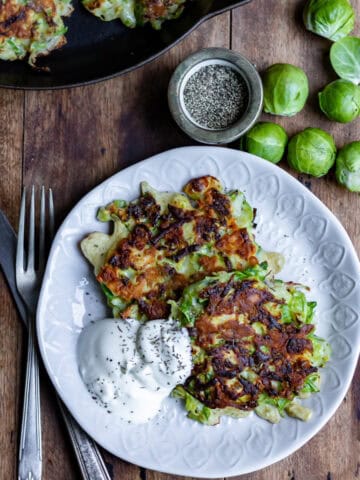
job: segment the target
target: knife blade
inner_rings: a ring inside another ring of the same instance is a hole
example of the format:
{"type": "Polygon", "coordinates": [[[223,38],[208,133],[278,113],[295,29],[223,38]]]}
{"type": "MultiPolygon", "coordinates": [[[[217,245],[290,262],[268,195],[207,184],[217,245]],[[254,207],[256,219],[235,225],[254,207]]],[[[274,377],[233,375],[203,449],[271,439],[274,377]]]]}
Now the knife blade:
{"type": "MultiPolygon", "coordinates": [[[[96,444],[84,431],[77,423],[57,396],[59,407],[65,422],[77,459],[84,480],[110,480],[110,477],[100,452],[96,444]]],[[[17,239],[15,232],[4,213],[0,209],[0,265],[3,272],[19,313],[20,317],[27,327],[26,314],[26,309],[16,287],[15,266],[17,239]]]]}
{"type": "Polygon", "coordinates": [[[17,244],[17,238],[15,233],[5,214],[0,209],[0,265],[3,271],[6,280],[16,305],[20,317],[26,326],[27,323],[26,309],[23,302],[17,290],[16,284],[15,271],[16,248],[17,244]]]}

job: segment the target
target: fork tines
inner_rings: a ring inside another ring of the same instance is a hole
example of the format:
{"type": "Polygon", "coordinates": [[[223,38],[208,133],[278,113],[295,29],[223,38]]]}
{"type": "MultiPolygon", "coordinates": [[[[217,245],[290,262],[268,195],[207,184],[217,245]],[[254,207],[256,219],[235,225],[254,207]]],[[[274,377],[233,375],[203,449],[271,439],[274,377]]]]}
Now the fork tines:
{"type": "Polygon", "coordinates": [[[35,207],[36,199],[36,188],[33,184],[31,188],[30,205],[30,212],[28,218],[26,218],[27,188],[24,187],[22,196],[19,223],[18,238],[16,261],[16,269],[17,277],[22,274],[33,275],[37,269],[41,273],[44,268],[46,255],[45,234],[47,227],[49,232],[49,238],[53,238],[54,224],[54,212],[53,195],[50,187],[47,192],[43,185],[40,190],[40,209],[39,213],[38,244],[38,268],[35,262],[36,254],[35,234],[36,230],[36,211],[35,207]],[[25,227],[27,222],[28,224],[28,246],[27,253],[25,253],[25,227]],[[46,221],[47,211],[48,213],[48,226],[46,221]],[[46,202],[49,206],[46,209],[46,202]]]}

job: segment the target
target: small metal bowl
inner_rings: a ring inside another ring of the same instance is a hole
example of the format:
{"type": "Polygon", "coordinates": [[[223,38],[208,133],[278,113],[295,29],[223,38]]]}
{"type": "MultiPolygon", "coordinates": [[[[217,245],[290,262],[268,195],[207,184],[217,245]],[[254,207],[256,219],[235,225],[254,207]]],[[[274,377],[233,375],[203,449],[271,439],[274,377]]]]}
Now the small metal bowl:
{"type": "Polygon", "coordinates": [[[241,136],[252,127],[261,113],[263,100],[263,91],[261,79],[256,69],[246,58],[239,54],[230,50],[222,48],[208,48],[199,51],[191,55],[178,65],[171,78],[168,89],[168,102],[170,110],[175,121],[182,130],[196,141],[209,144],[224,144],[232,142],[241,136]],[[191,116],[185,107],[184,98],[184,91],[186,84],[191,76],[203,67],[216,64],[227,66],[231,68],[241,76],[247,86],[248,92],[248,104],[243,114],[236,122],[225,128],[219,129],[212,129],[199,125],[191,116]]]}

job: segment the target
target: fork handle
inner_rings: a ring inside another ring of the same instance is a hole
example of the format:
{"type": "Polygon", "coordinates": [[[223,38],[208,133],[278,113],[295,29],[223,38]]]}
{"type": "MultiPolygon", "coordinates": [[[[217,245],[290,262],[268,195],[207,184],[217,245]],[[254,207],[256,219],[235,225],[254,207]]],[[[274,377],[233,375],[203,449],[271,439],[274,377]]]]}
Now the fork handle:
{"type": "Polygon", "coordinates": [[[23,410],[20,441],[18,478],[21,480],[41,480],[42,464],[41,427],[40,393],[39,384],[39,366],[38,357],[36,352],[34,315],[29,313],[28,320],[28,326],[29,330],[25,386],[23,410]]]}
{"type": "Polygon", "coordinates": [[[82,429],[68,411],[59,398],[57,398],[60,410],[63,416],[78,462],[81,472],[83,480],[111,480],[111,478],[96,444],[82,429]]]}

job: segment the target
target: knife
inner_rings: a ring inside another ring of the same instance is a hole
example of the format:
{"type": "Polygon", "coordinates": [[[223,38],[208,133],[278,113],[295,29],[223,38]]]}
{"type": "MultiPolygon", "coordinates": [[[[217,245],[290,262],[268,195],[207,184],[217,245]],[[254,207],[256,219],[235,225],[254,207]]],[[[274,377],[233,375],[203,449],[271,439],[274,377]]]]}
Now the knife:
{"type": "Polygon", "coordinates": [[[0,209],[0,264],[16,305],[20,317],[27,327],[27,318],[25,306],[17,290],[16,284],[15,271],[16,250],[17,242],[17,237],[5,214],[0,209]]]}
{"type": "MultiPolygon", "coordinates": [[[[111,480],[111,478],[96,444],[84,431],[73,418],[57,395],[58,403],[76,455],[82,475],[84,480],[111,480]]],[[[10,290],[16,305],[20,317],[27,327],[26,316],[26,309],[16,287],[15,266],[17,239],[16,235],[5,214],[0,209],[0,264],[10,290]]]]}

